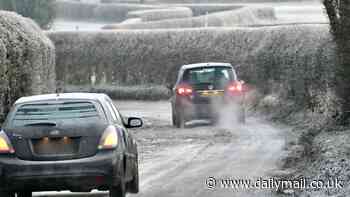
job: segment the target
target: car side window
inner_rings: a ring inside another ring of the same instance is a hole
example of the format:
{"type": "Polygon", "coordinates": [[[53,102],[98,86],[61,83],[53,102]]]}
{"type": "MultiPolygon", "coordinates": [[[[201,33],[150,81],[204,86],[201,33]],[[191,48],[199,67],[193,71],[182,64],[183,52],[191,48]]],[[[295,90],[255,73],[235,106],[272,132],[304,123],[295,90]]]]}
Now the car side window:
{"type": "Polygon", "coordinates": [[[114,112],[113,108],[111,104],[107,99],[106,101],[106,105],[110,114],[112,118],[113,122],[117,122],[118,120],[116,114],[114,112]]]}
{"type": "Polygon", "coordinates": [[[123,123],[122,119],[118,111],[112,102],[113,101],[111,101],[108,99],[106,99],[107,106],[112,116],[113,121],[118,123],[121,124],[123,123]]]}
{"type": "Polygon", "coordinates": [[[123,119],[121,115],[113,103],[111,103],[113,109],[115,114],[116,114],[118,120],[122,123],[123,123],[123,119]]]}

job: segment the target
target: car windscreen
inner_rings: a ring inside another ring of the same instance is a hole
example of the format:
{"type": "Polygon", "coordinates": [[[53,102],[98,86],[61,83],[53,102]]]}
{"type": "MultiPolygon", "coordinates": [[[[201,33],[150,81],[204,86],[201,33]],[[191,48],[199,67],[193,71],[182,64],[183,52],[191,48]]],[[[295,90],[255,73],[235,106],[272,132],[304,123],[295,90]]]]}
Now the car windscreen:
{"type": "Polygon", "coordinates": [[[78,101],[80,102],[72,101],[67,102],[55,102],[26,104],[19,106],[13,114],[12,123],[13,126],[22,126],[26,125],[47,122],[53,122],[65,120],[83,119],[87,121],[90,121],[94,119],[101,119],[100,114],[97,108],[94,103],[85,101],[78,101]]]}
{"type": "Polygon", "coordinates": [[[218,88],[222,88],[226,86],[229,82],[234,80],[235,78],[233,71],[233,69],[229,67],[202,67],[204,68],[199,68],[189,69],[184,72],[183,81],[191,85],[199,85],[204,84],[209,85],[207,84],[213,85],[218,88]]]}

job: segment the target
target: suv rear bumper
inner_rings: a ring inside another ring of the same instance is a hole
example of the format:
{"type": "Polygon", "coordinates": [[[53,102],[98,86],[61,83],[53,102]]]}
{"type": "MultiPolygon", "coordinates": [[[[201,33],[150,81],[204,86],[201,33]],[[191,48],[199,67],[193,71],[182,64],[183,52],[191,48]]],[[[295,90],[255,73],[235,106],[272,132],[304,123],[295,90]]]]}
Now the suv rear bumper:
{"type": "Polygon", "coordinates": [[[116,158],[115,151],[104,151],[98,153],[92,157],[72,160],[54,161],[29,161],[21,160],[14,156],[0,156],[0,188],[5,188],[10,191],[28,190],[33,191],[58,191],[62,190],[81,191],[89,191],[92,189],[108,189],[108,186],[118,184],[120,177],[114,175],[119,174],[119,167],[122,160],[122,156],[116,158]]]}
{"type": "Polygon", "coordinates": [[[216,100],[213,102],[196,102],[187,98],[178,98],[175,103],[175,108],[179,114],[179,112],[183,113],[185,120],[204,119],[217,119],[220,115],[221,112],[225,110],[229,106],[231,106],[227,109],[233,108],[232,107],[233,104],[239,108],[242,108],[244,105],[243,100],[244,102],[244,97],[241,95],[234,95],[236,96],[227,97],[223,97],[220,99],[216,100]]]}
{"type": "Polygon", "coordinates": [[[190,119],[188,120],[195,119],[211,119],[216,117],[220,114],[219,113],[212,105],[208,104],[191,104],[193,105],[189,107],[185,107],[184,105],[184,111],[185,119],[190,119]]]}

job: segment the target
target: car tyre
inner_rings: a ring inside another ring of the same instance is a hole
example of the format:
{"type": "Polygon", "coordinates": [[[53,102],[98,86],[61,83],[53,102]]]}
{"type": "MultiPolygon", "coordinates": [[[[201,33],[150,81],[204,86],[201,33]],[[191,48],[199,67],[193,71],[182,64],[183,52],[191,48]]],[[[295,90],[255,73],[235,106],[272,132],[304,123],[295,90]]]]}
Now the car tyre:
{"type": "Polygon", "coordinates": [[[11,192],[4,191],[0,191],[0,197],[15,197],[15,193],[11,192]]]}
{"type": "Polygon", "coordinates": [[[122,182],[117,186],[112,186],[114,187],[110,188],[109,195],[111,197],[125,197],[126,195],[125,183],[123,182],[122,182]]]}
{"type": "Polygon", "coordinates": [[[109,197],[125,197],[126,195],[126,184],[124,180],[125,178],[125,166],[124,161],[119,169],[124,169],[120,171],[120,180],[118,185],[116,186],[112,185],[109,191],[109,197]]]}
{"type": "Polygon", "coordinates": [[[246,108],[242,107],[239,114],[238,118],[238,122],[242,124],[245,124],[246,122],[246,114],[245,109],[246,108]]]}
{"type": "Polygon", "coordinates": [[[18,192],[17,195],[17,197],[32,197],[32,192],[30,191],[21,191],[23,192],[18,192]]]}
{"type": "Polygon", "coordinates": [[[128,182],[127,187],[128,191],[131,193],[138,193],[139,191],[139,177],[138,162],[138,158],[136,158],[136,166],[132,181],[128,182]]]}
{"type": "Polygon", "coordinates": [[[185,119],[184,114],[180,109],[179,113],[178,111],[175,117],[176,117],[176,125],[174,125],[178,128],[185,128],[185,119]]]}
{"type": "Polygon", "coordinates": [[[178,123],[177,116],[173,107],[172,108],[172,120],[173,126],[177,127],[177,121],[178,123]]]}

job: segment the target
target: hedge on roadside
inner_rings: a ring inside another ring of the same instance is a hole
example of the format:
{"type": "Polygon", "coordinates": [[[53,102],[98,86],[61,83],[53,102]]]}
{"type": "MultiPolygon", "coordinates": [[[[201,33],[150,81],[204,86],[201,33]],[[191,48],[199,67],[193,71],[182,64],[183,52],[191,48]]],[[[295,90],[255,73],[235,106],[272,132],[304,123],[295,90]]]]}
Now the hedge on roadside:
{"type": "Polygon", "coordinates": [[[31,20],[20,16],[12,12],[0,11],[0,114],[6,114],[15,100],[21,96],[51,92],[55,92],[55,49],[52,43],[35,23],[31,20]]]}
{"type": "Polygon", "coordinates": [[[58,1],[55,3],[56,8],[56,12],[57,18],[75,20],[84,20],[107,21],[120,22],[126,19],[128,12],[132,11],[141,10],[161,8],[160,6],[154,5],[129,4],[123,4],[125,3],[117,4],[118,3],[112,4],[90,3],[75,2],[69,1],[58,1]]]}
{"type": "MultiPolygon", "coordinates": [[[[244,3],[260,3],[273,2],[275,1],[261,0],[145,0],[145,2],[160,3],[170,3],[168,4],[175,3],[179,3],[196,4],[225,4],[244,3]]],[[[300,0],[280,0],[277,2],[300,2],[300,0]]],[[[301,0],[306,2],[308,1],[311,2],[314,0],[301,0]]],[[[113,0],[109,0],[111,1],[113,0]]]]}
{"type": "Polygon", "coordinates": [[[137,23],[135,24],[142,22],[142,19],[140,18],[131,18],[127,19],[120,23],[122,25],[134,24],[137,23]]]}
{"type": "Polygon", "coordinates": [[[258,88],[261,92],[265,93],[281,91],[281,95],[296,102],[300,106],[310,105],[315,106],[323,102],[328,103],[323,97],[333,81],[334,53],[334,45],[327,25],[301,25],[297,26],[266,27],[262,28],[218,28],[175,30],[112,31],[100,32],[61,32],[49,33],[49,37],[54,41],[57,51],[57,77],[69,84],[89,84],[91,75],[96,74],[97,82],[103,80],[110,84],[136,85],[147,84],[156,84],[163,85],[175,81],[177,72],[181,65],[199,62],[229,62],[236,66],[240,77],[258,88]]]}
{"type": "Polygon", "coordinates": [[[76,1],[60,0],[62,1],[56,1],[55,5],[57,18],[75,20],[98,20],[107,21],[120,22],[126,19],[129,12],[140,10],[157,9],[168,9],[174,7],[186,7],[191,9],[194,16],[204,15],[209,13],[232,10],[242,8],[242,5],[232,4],[173,4],[164,5],[143,4],[121,3],[87,3],[76,1]]]}
{"type": "Polygon", "coordinates": [[[187,4],[183,3],[185,4],[169,4],[166,6],[170,7],[174,6],[175,7],[187,7],[191,9],[193,13],[194,16],[206,15],[207,14],[218,12],[234,10],[239,9],[244,7],[244,6],[237,4],[187,4]]]}
{"type": "Polygon", "coordinates": [[[155,21],[169,19],[184,18],[188,18],[193,16],[192,11],[190,8],[182,7],[173,7],[175,8],[159,9],[153,9],[147,10],[133,11],[128,13],[127,16],[129,18],[141,18],[143,22],[151,21],[155,21]]]}
{"type": "Polygon", "coordinates": [[[170,90],[164,86],[151,84],[146,85],[129,86],[115,85],[99,85],[95,86],[85,85],[76,86],[72,85],[66,85],[64,88],[64,92],[87,92],[104,93],[109,95],[112,99],[119,100],[165,100],[170,98],[170,90]]]}
{"type": "Polygon", "coordinates": [[[157,29],[180,28],[188,28],[203,27],[207,26],[212,27],[222,27],[243,26],[247,26],[272,23],[276,19],[274,9],[269,7],[263,8],[256,8],[247,7],[239,9],[230,11],[219,12],[210,14],[206,16],[201,16],[188,18],[178,19],[172,19],[156,21],[144,22],[128,24],[113,24],[104,26],[103,29],[157,29]]]}
{"type": "Polygon", "coordinates": [[[141,3],[142,0],[100,0],[101,3],[141,3]]]}

